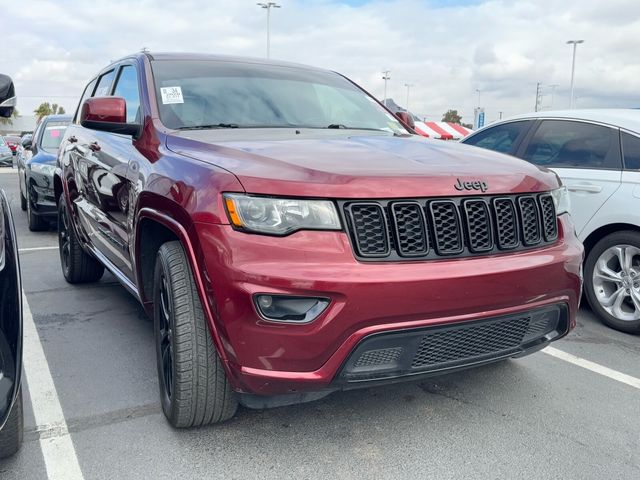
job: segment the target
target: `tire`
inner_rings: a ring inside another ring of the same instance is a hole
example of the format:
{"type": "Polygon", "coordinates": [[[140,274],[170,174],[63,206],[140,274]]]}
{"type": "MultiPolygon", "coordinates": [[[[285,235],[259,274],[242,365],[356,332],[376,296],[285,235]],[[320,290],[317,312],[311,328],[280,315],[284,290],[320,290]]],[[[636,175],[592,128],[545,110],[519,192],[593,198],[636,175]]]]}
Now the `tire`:
{"type": "Polygon", "coordinates": [[[640,232],[632,231],[618,231],[604,237],[596,243],[587,256],[584,269],[585,281],[585,294],[592,309],[604,324],[619,331],[635,334],[640,334],[640,232]],[[621,265],[629,258],[626,269],[621,265]]]}
{"type": "Polygon", "coordinates": [[[23,440],[23,412],[22,391],[20,390],[14,404],[10,414],[4,426],[0,431],[0,459],[8,457],[14,454],[19,450],[23,440]]]}
{"type": "Polygon", "coordinates": [[[68,215],[65,199],[61,197],[58,203],[58,238],[61,266],[63,274],[67,282],[72,284],[94,282],[98,281],[103,276],[104,270],[104,266],[83,250],[76,236],[68,215]]]}
{"type": "Polygon", "coordinates": [[[178,241],[162,244],[156,258],[153,295],[154,301],[154,329],[159,387],[163,412],[171,425],[177,428],[185,428],[221,422],[232,418],[237,409],[238,401],[229,383],[211,336],[184,249],[178,241]]]}
{"type": "Polygon", "coordinates": [[[27,209],[27,201],[21,189],[20,192],[21,211],[26,211],[27,209]]]}
{"type": "Polygon", "coordinates": [[[26,204],[26,208],[28,219],[28,226],[30,231],[40,231],[49,230],[50,223],[33,212],[32,208],[32,204],[29,192],[27,191],[27,198],[25,198],[26,204]]]}

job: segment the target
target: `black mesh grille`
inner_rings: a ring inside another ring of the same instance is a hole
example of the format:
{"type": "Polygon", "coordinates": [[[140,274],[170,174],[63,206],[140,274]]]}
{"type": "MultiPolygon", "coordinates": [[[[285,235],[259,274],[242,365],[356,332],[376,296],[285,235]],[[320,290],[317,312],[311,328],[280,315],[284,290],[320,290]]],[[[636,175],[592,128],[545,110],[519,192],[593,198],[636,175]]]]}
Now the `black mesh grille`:
{"type": "Polygon", "coordinates": [[[429,242],[426,233],[424,213],[421,206],[417,203],[393,203],[392,208],[397,244],[398,253],[403,256],[413,256],[426,254],[429,248],[429,242]]]}
{"type": "Polygon", "coordinates": [[[557,219],[554,202],[552,196],[548,194],[539,196],[540,207],[541,206],[543,230],[545,240],[550,241],[554,240],[558,237],[557,219]]]}
{"type": "Polygon", "coordinates": [[[359,357],[354,366],[355,368],[378,366],[392,363],[399,358],[403,350],[402,346],[401,347],[388,348],[368,351],[364,353],[359,357]]]}
{"type": "Polygon", "coordinates": [[[521,344],[526,332],[530,321],[529,317],[517,318],[465,328],[446,330],[425,335],[422,340],[412,362],[412,368],[419,368],[456,361],[461,361],[469,358],[492,354],[516,348],[521,344]]]}
{"type": "Polygon", "coordinates": [[[512,200],[508,198],[498,198],[494,200],[493,205],[496,223],[497,241],[499,248],[504,249],[508,249],[515,248],[519,243],[518,235],[517,216],[514,204],[512,200]]]}
{"type": "Polygon", "coordinates": [[[457,207],[455,203],[451,201],[432,201],[429,205],[435,240],[435,247],[440,255],[456,254],[462,252],[462,234],[460,226],[459,215],[457,207]]]}
{"type": "Polygon", "coordinates": [[[389,246],[387,229],[382,207],[376,204],[355,204],[350,206],[349,211],[353,225],[357,249],[361,256],[383,256],[389,253],[389,246]]]}
{"type": "Polygon", "coordinates": [[[519,209],[521,218],[523,242],[526,245],[534,245],[539,243],[542,239],[539,218],[538,208],[534,197],[527,196],[518,198],[519,209]]]}
{"type": "Polygon", "coordinates": [[[489,251],[493,248],[493,244],[489,211],[484,200],[468,200],[464,202],[464,208],[468,238],[469,249],[474,252],[484,252],[489,251]]]}
{"type": "Polygon", "coordinates": [[[356,255],[363,260],[372,259],[393,261],[440,258],[444,256],[457,257],[500,252],[505,250],[532,248],[554,242],[559,234],[556,214],[551,194],[537,194],[498,196],[456,197],[449,199],[421,199],[365,201],[361,202],[340,201],[356,255]]]}

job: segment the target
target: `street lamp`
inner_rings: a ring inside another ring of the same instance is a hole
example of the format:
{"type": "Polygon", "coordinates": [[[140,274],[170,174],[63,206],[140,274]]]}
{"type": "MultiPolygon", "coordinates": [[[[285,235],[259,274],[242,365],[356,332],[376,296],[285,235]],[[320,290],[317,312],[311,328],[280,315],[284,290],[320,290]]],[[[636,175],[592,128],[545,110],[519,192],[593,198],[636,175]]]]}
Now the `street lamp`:
{"type": "Polygon", "coordinates": [[[406,107],[405,107],[408,114],[409,114],[409,102],[410,88],[414,86],[413,84],[406,83],[404,84],[407,89],[406,102],[406,107]]]}
{"type": "Polygon", "coordinates": [[[390,70],[386,70],[382,72],[383,76],[382,78],[384,81],[384,92],[383,105],[387,106],[386,105],[387,93],[387,83],[389,79],[390,81],[390,70]]]}
{"type": "Polygon", "coordinates": [[[571,73],[570,96],[570,109],[574,109],[574,81],[575,67],[576,53],[577,45],[584,43],[584,40],[570,40],[565,43],[573,45],[573,49],[572,68],[571,73]]]}
{"type": "Polygon", "coordinates": [[[270,58],[270,12],[271,8],[281,8],[281,6],[274,2],[268,2],[266,3],[256,3],[260,7],[267,10],[267,58],[270,58]]]}

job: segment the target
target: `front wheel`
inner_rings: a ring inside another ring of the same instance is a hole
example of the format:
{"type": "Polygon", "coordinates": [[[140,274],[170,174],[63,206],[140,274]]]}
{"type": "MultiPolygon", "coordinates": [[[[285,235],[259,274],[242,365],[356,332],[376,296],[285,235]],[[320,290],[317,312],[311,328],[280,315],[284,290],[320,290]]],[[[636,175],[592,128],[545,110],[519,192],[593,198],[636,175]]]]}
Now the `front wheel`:
{"type": "Polygon", "coordinates": [[[31,196],[28,189],[26,195],[26,208],[28,220],[28,227],[30,231],[41,231],[49,229],[49,222],[42,218],[33,211],[33,208],[31,196]]]}
{"type": "Polygon", "coordinates": [[[635,231],[621,231],[610,234],[598,241],[588,254],[585,264],[585,294],[592,309],[605,324],[615,329],[629,333],[640,333],[640,233],[635,231]]]}
{"type": "Polygon", "coordinates": [[[171,425],[178,428],[198,426],[221,422],[234,416],[238,405],[237,399],[230,385],[210,334],[187,258],[181,243],[174,241],[163,244],[157,254],[154,277],[154,325],[160,395],[163,411],[171,425]]]}

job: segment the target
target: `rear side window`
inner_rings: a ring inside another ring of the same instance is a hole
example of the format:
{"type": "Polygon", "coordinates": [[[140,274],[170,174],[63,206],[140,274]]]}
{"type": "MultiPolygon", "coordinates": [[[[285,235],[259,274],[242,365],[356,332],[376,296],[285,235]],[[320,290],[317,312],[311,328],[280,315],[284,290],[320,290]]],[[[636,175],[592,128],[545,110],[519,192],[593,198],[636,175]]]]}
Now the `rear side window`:
{"type": "Polygon", "coordinates": [[[634,170],[640,170],[640,137],[635,136],[624,132],[621,133],[622,147],[623,152],[625,169],[634,170]]]}
{"type": "Polygon", "coordinates": [[[474,145],[483,148],[504,153],[513,153],[515,144],[518,139],[528,128],[531,123],[530,121],[519,121],[499,125],[485,130],[464,141],[465,144],[474,145]]]}
{"type": "Polygon", "coordinates": [[[139,117],[140,101],[137,76],[135,67],[131,65],[126,65],[121,68],[115,88],[114,95],[115,96],[124,98],[126,103],[127,123],[140,123],[139,117]]]}
{"type": "Polygon", "coordinates": [[[111,70],[100,77],[94,96],[97,97],[108,96],[110,92],[110,87],[112,83],[114,76],[115,71],[111,70]]]}
{"type": "Polygon", "coordinates": [[[621,163],[618,130],[604,126],[566,120],[543,120],[526,148],[523,159],[540,166],[564,168],[604,169],[621,169],[621,163]]]}

